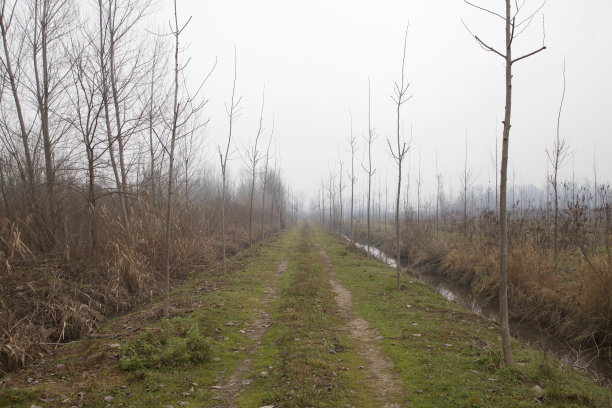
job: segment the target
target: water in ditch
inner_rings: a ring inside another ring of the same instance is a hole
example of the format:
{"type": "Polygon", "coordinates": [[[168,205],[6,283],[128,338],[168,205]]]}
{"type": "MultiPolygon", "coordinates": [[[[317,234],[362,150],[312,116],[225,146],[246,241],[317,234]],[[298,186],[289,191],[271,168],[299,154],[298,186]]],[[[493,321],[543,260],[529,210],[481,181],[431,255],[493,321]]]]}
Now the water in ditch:
{"type": "MultiPolygon", "coordinates": [[[[609,357],[604,357],[595,349],[582,350],[573,348],[565,341],[545,333],[536,324],[511,319],[510,323],[512,336],[541,349],[545,349],[553,354],[562,361],[581,371],[585,372],[608,386],[612,386],[612,362],[609,357]]],[[[470,285],[460,283],[452,280],[437,271],[426,271],[417,276],[421,281],[425,282],[446,298],[492,321],[499,322],[499,310],[498,305],[479,298],[472,291],[470,285]]],[[[370,246],[369,253],[394,268],[398,265],[395,260],[376,247],[370,246]]],[[[368,251],[367,245],[356,243],[358,248],[368,251]]]]}

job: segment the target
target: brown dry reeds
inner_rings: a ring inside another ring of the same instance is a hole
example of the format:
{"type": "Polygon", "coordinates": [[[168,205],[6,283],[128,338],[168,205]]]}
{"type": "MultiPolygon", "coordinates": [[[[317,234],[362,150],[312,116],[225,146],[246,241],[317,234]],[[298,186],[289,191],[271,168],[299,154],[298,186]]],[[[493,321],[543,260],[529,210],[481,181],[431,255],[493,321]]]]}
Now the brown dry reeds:
{"type": "MultiPolygon", "coordinates": [[[[612,346],[612,272],[605,253],[591,256],[588,260],[577,251],[564,253],[564,257],[556,261],[552,250],[539,244],[534,238],[527,237],[523,240],[515,243],[511,246],[508,261],[510,315],[514,318],[532,322],[574,344],[585,342],[591,342],[601,347],[608,348],[612,346]]],[[[465,241],[454,245],[444,258],[440,270],[452,279],[472,286],[472,290],[480,296],[494,302],[497,298],[499,289],[499,268],[498,251],[496,247],[482,243],[465,241]]]]}
{"type": "MultiPolygon", "coordinates": [[[[128,311],[162,294],[164,278],[162,273],[163,217],[161,211],[148,200],[135,200],[131,209],[131,229],[129,237],[122,227],[118,215],[100,205],[96,247],[92,250],[89,239],[74,239],[72,245],[52,254],[33,254],[22,240],[19,224],[5,220],[0,221],[1,278],[0,293],[0,375],[35,360],[51,348],[92,333],[107,317],[128,311]]],[[[194,217],[185,211],[175,211],[171,224],[174,231],[171,246],[171,281],[178,282],[186,277],[188,269],[198,265],[205,265],[217,261],[221,253],[218,235],[208,232],[205,220],[194,222],[194,217]]],[[[228,253],[236,253],[249,242],[246,227],[231,225],[228,229],[228,253]]]]}

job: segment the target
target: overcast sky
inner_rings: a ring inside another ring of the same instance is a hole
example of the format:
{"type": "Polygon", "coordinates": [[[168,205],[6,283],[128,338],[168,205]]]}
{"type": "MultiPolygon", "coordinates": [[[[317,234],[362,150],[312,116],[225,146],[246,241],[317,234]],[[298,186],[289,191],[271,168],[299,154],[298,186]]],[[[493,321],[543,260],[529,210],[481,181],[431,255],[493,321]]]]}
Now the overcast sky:
{"type": "MultiPolygon", "coordinates": [[[[456,187],[463,167],[466,135],[469,165],[478,177],[477,184],[484,185],[495,178],[491,164],[496,135],[500,142],[504,105],[504,62],[499,56],[483,51],[465,29],[462,20],[483,40],[502,50],[505,35],[503,21],[472,8],[459,0],[417,1],[380,0],[376,1],[348,0],[264,0],[178,1],[180,21],[193,16],[182,40],[191,59],[188,74],[195,81],[204,76],[217,58],[218,64],[204,91],[210,99],[207,115],[212,119],[205,133],[208,158],[217,167],[216,146],[226,140],[228,123],[224,108],[231,95],[234,45],[238,55],[238,94],[243,96],[242,114],[235,128],[237,149],[249,143],[256,135],[263,85],[266,89],[265,128],[271,130],[274,115],[277,150],[286,181],[309,198],[315,195],[322,179],[337,167],[339,155],[349,163],[350,111],[353,117],[353,130],[361,144],[355,167],[360,184],[367,179],[360,166],[367,127],[368,77],[372,85],[372,122],[378,136],[373,149],[376,178],[393,187],[397,176],[386,148],[386,138],[394,138],[395,114],[391,97],[394,81],[399,79],[404,31],[409,22],[406,72],[412,97],[401,113],[406,137],[413,133],[409,166],[413,186],[420,159],[425,194],[435,191],[436,151],[439,169],[456,187]]],[[[554,141],[563,81],[562,73],[565,58],[567,87],[561,122],[561,136],[567,139],[574,154],[563,170],[563,178],[570,178],[573,170],[578,178],[593,178],[593,161],[596,156],[598,178],[609,180],[612,173],[612,129],[609,119],[612,113],[612,0],[550,0],[513,45],[515,57],[539,48],[545,43],[547,50],[514,65],[512,126],[510,142],[510,174],[519,183],[544,184],[547,168],[546,148],[554,141]]],[[[163,0],[156,18],[161,22],[168,18],[171,2],[163,0]]],[[[504,1],[483,0],[479,3],[503,13],[504,1]]],[[[524,16],[528,16],[540,3],[526,0],[524,16]]],[[[238,158],[231,163],[235,175],[242,163],[238,158]]]]}

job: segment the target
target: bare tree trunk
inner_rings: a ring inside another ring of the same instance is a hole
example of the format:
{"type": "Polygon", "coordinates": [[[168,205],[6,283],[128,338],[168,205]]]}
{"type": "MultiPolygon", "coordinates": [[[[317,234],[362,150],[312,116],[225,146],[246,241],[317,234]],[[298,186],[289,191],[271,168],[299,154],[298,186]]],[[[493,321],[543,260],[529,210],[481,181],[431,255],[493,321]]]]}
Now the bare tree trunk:
{"type": "Polygon", "coordinates": [[[508,291],[507,260],[508,256],[507,211],[507,172],[511,113],[512,89],[511,28],[510,0],[506,0],[506,68],[505,72],[506,96],[503,128],[502,155],[502,159],[500,175],[500,294],[500,312],[502,343],[505,364],[509,366],[513,364],[513,359],[509,326],[508,307],[508,291]]]}
{"type": "MultiPolygon", "coordinates": [[[[507,172],[510,128],[512,93],[512,65],[516,62],[531,56],[546,49],[544,45],[537,50],[512,60],[512,42],[515,37],[516,17],[525,3],[518,4],[514,16],[511,12],[512,0],[505,0],[505,17],[464,0],[469,5],[502,18],[505,22],[505,54],[487,45],[477,36],[473,36],[482,48],[504,58],[506,67],[505,72],[506,101],[503,125],[502,158],[500,177],[500,313],[502,342],[505,364],[509,366],[513,364],[513,359],[510,340],[508,309],[508,285],[507,281],[508,237],[507,232],[508,228],[507,201],[507,172]]],[[[524,21],[529,22],[531,17],[524,21]]]]}
{"type": "Polygon", "coordinates": [[[154,130],[155,123],[154,120],[156,115],[155,108],[155,84],[157,79],[156,77],[159,73],[157,69],[159,48],[158,44],[155,44],[154,53],[151,68],[151,80],[149,92],[150,92],[149,99],[148,126],[149,146],[150,164],[149,162],[151,198],[154,204],[157,200],[156,184],[155,175],[156,171],[155,160],[156,162],[155,155],[154,130]]]}
{"type": "Polygon", "coordinates": [[[468,169],[468,150],[467,133],[466,131],[465,145],[465,149],[464,170],[461,176],[462,198],[463,209],[462,230],[464,237],[467,238],[468,236],[468,191],[472,182],[472,177],[473,173],[471,169],[468,169]]]}
{"type": "Polygon", "coordinates": [[[218,148],[221,163],[222,177],[222,201],[221,205],[222,209],[222,237],[223,267],[224,273],[227,273],[226,247],[225,224],[227,181],[226,177],[227,163],[232,136],[233,124],[236,119],[236,115],[241,98],[241,97],[235,102],[235,94],[237,75],[237,53],[235,48],[235,59],[234,76],[231,101],[228,111],[229,123],[229,130],[227,143],[224,156],[220,146],[218,148]]]}
{"type": "Polygon", "coordinates": [[[420,220],[421,192],[421,185],[422,181],[421,176],[421,155],[419,151],[419,166],[418,170],[417,191],[417,233],[420,234],[420,220]]]}
{"type": "MultiPolygon", "coordinates": [[[[125,139],[122,128],[123,127],[122,118],[122,111],[119,105],[119,99],[117,83],[117,74],[115,58],[115,54],[116,46],[114,29],[109,30],[110,38],[109,56],[110,58],[110,79],[112,96],[116,126],[116,132],[115,139],[118,145],[120,178],[119,191],[119,197],[122,202],[122,208],[126,210],[124,215],[126,224],[126,230],[130,235],[130,228],[127,193],[127,172],[125,160],[125,139]]],[[[112,21],[111,17],[108,21],[112,21]]]]}
{"type": "Polygon", "coordinates": [[[109,155],[118,192],[122,222],[123,226],[126,230],[127,234],[131,236],[127,209],[122,182],[116,161],[114,150],[114,137],[112,133],[111,119],[110,118],[108,79],[109,74],[107,70],[107,64],[105,60],[106,56],[106,40],[105,29],[112,29],[106,25],[104,17],[104,8],[102,0],[98,0],[99,14],[99,25],[100,47],[99,52],[100,66],[102,77],[102,99],[104,108],[106,131],[108,143],[109,155]]]}
{"type": "Polygon", "coordinates": [[[329,219],[328,223],[330,229],[334,229],[334,225],[333,214],[335,204],[333,191],[335,187],[334,186],[333,180],[332,179],[333,175],[330,171],[329,182],[328,190],[329,206],[329,219]]]}
{"type": "Polygon", "coordinates": [[[166,282],[165,299],[163,307],[166,318],[170,317],[169,309],[170,305],[169,297],[170,289],[170,251],[172,196],[172,192],[174,177],[173,173],[174,159],[174,153],[177,135],[177,125],[179,113],[178,91],[179,87],[179,36],[181,32],[185,27],[179,30],[176,0],[174,0],[174,29],[172,33],[175,39],[174,62],[174,85],[173,108],[173,113],[169,157],[168,180],[165,225],[165,252],[164,256],[165,260],[165,268],[166,282]]]}
{"type": "Polygon", "coordinates": [[[437,183],[436,206],[436,218],[435,222],[436,230],[436,239],[440,238],[439,237],[439,217],[440,197],[441,189],[442,175],[438,170],[438,164],[437,147],[436,150],[436,175],[437,183]]]}
{"type": "Polygon", "coordinates": [[[0,155],[0,192],[2,193],[3,201],[5,212],[5,214],[8,219],[12,219],[12,213],[11,208],[9,202],[8,194],[8,190],[6,185],[5,172],[6,166],[4,158],[0,155]]]}
{"type": "Polygon", "coordinates": [[[344,188],[342,184],[343,174],[343,169],[344,161],[343,161],[339,159],[340,170],[339,173],[339,233],[341,234],[343,233],[342,229],[343,215],[343,208],[342,193],[344,188]]]}
{"type": "Polygon", "coordinates": [[[395,83],[394,95],[393,99],[396,104],[396,112],[397,116],[396,129],[396,136],[397,150],[394,150],[389,140],[387,140],[390,152],[398,167],[398,177],[395,216],[396,253],[397,286],[397,290],[400,290],[401,269],[400,225],[399,218],[400,208],[402,169],[403,160],[410,147],[406,142],[402,140],[401,133],[401,108],[404,103],[411,99],[411,97],[405,98],[409,85],[405,80],[405,64],[408,27],[407,25],[404,40],[401,75],[401,81],[395,83]]]}
{"type": "Polygon", "coordinates": [[[594,245],[597,245],[598,239],[598,217],[596,214],[598,206],[598,190],[597,173],[597,169],[596,152],[594,147],[593,156],[593,162],[594,184],[594,193],[593,198],[594,202],[593,209],[593,237],[594,245]]]}
{"type": "Polygon", "coordinates": [[[552,184],[554,195],[554,222],[553,243],[555,263],[558,263],[558,217],[559,213],[558,196],[558,172],[561,167],[567,158],[568,146],[565,140],[560,138],[560,122],[565,93],[566,84],[565,75],[565,65],[564,63],[563,78],[563,90],[558,115],[556,135],[556,139],[554,143],[552,155],[548,153],[549,159],[552,163],[553,169],[552,184]]]}
{"type": "Polygon", "coordinates": [[[250,199],[249,218],[249,255],[252,256],[252,227],[253,209],[255,185],[255,181],[258,162],[260,160],[258,148],[258,142],[263,130],[262,125],[265,102],[265,88],[262,97],[262,104],[259,122],[259,126],[252,152],[247,152],[247,160],[250,167],[251,173],[250,199]]]}
{"type": "Polygon", "coordinates": [[[49,0],[42,0],[42,10],[40,10],[40,0],[35,0],[34,7],[33,58],[33,64],[35,77],[37,106],[40,120],[40,128],[43,140],[43,148],[45,160],[46,216],[47,229],[50,233],[51,245],[53,246],[56,240],[57,212],[54,190],[55,180],[54,181],[55,170],[53,160],[52,145],[49,124],[49,102],[50,96],[49,81],[50,83],[47,52],[48,42],[48,28],[50,23],[49,8],[49,0]],[[42,67],[39,67],[39,60],[38,62],[39,51],[42,55],[42,67]],[[39,41],[39,28],[40,30],[40,44],[39,41]]]}
{"type": "Polygon", "coordinates": [[[269,179],[268,181],[268,177],[269,153],[273,135],[274,125],[272,131],[266,152],[266,157],[264,169],[263,173],[262,188],[262,209],[261,224],[262,244],[265,240],[265,203],[266,189],[269,179]]]}
{"type": "Polygon", "coordinates": [[[15,74],[15,67],[19,70],[19,65],[14,67],[11,61],[11,54],[8,42],[8,32],[13,21],[16,2],[10,11],[7,19],[6,1],[2,1],[0,5],[0,28],[4,51],[4,55],[3,68],[9,80],[16,113],[18,118],[19,130],[19,134],[22,144],[25,163],[25,175],[24,180],[26,183],[29,196],[29,205],[38,228],[38,232],[37,236],[38,244],[44,251],[47,247],[47,243],[43,236],[47,234],[46,226],[40,210],[38,195],[36,189],[36,179],[33,161],[29,140],[30,132],[26,125],[21,104],[20,95],[18,89],[18,80],[15,74]]]}
{"type": "Polygon", "coordinates": [[[354,173],[354,159],[355,153],[357,149],[357,145],[353,131],[353,127],[352,112],[351,114],[351,122],[350,126],[351,132],[351,136],[349,141],[350,145],[351,159],[351,174],[350,178],[351,182],[351,194],[350,217],[350,238],[351,246],[354,247],[355,243],[354,217],[354,188],[356,181],[354,173]]]}
{"type": "Polygon", "coordinates": [[[368,166],[367,170],[364,166],[364,169],[368,175],[367,205],[367,237],[366,241],[367,249],[367,253],[368,259],[370,256],[370,243],[371,221],[371,181],[372,177],[376,170],[372,170],[371,146],[374,138],[374,131],[371,126],[371,90],[370,81],[368,78],[368,136],[366,140],[368,144],[368,166]]]}

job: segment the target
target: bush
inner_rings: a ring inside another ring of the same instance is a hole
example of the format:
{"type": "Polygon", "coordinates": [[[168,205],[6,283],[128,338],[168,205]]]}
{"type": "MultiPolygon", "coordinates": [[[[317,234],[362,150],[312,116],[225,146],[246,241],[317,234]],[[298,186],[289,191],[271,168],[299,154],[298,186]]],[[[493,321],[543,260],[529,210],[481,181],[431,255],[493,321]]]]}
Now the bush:
{"type": "Polygon", "coordinates": [[[197,324],[192,324],[188,327],[176,322],[172,323],[164,321],[161,328],[148,329],[143,333],[128,342],[123,348],[120,366],[122,370],[131,371],[143,368],[152,368],[171,367],[191,363],[197,363],[210,361],[211,350],[209,340],[202,335],[197,324]]]}

